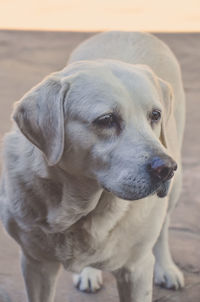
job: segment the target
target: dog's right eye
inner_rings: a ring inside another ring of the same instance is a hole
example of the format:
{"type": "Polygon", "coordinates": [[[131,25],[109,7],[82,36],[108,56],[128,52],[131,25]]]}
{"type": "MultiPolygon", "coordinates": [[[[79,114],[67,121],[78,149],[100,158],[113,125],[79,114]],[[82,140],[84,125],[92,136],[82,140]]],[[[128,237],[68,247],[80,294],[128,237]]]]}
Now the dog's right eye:
{"type": "Polygon", "coordinates": [[[105,114],[99,117],[93,121],[93,125],[94,124],[97,126],[105,128],[119,127],[120,126],[118,117],[115,114],[111,113],[107,113],[109,114],[105,114]]]}

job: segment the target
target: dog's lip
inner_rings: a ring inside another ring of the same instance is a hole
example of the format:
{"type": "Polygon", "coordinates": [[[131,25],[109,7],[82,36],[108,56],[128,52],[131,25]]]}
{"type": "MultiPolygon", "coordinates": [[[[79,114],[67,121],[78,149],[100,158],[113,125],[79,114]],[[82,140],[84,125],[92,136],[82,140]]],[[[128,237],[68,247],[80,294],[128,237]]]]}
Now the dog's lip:
{"type": "Polygon", "coordinates": [[[158,197],[163,198],[167,196],[169,188],[170,182],[171,181],[164,181],[166,182],[161,182],[160,186],[159,187],[156,191],[158,197]]]}
{"type": "MultiPolygon", "coordinates": [[[[160,182],[160,185],[159,183],[156,189],[155,189],[150,193],[146,196],[147,198],[150,194],[151,195],[158,194],[156,195],[160,198],[163,198],[167,196],[169,187],[170,181],[166,181],[164,182],[160,182]]],[[[104,190],[117,196],[115,193],[114,193],[104,185],[102,185],[102,187],[104,190]]],[[[132,200],[136,200],[137,199],[122,198],[124,199],[132,201],[132,200]]],[[[141,197],[140,199],[142,199],[141,197]]]]}
{"type": "Polygon", "coordinates": [[[146,196],[139,198],[130,198],[124,195],[123,196],[118,194],[119,193],[114,192],[110,189],[109,189],[104,185],[102,185],[102,188],[109,193],[110,193],[119,198],[122,199],[129,201],[133,201],[137,200],[142,199],[148,196],[156,193],[156,190],[155,190],[151,193],[150,193],[146,196]]]}

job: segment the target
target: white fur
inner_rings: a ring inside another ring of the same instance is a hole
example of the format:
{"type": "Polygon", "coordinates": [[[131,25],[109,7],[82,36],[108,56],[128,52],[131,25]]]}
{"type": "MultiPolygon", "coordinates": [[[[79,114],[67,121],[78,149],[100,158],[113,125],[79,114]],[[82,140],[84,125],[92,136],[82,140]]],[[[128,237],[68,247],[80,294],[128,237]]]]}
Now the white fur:
{"type": "Polygon", "coordinates": [[[102,276],[102,272],[99,270],[95,269],[91,267],[85,267],[79,276],[79,274],[74,274],[73,277],[73,281],[75,286],[80,290],[86,292],[91,292],[93,293],[99,290],[101,287],[103,283],[102,276]]]}

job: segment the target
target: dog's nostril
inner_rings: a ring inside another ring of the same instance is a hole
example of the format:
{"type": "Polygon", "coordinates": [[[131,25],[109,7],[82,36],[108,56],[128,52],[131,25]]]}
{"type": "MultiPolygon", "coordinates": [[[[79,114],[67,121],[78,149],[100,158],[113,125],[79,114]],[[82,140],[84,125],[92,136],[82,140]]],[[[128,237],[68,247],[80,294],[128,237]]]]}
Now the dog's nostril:
{"type": "Polygon", "coordinates": [[[160,166],[155,169],[152,169],[152,174],[161,180],[166,180],[171,178],[172,176],[173,178],[174,172],[173,174],[173,169],[170,168],[163,165],[164,166],[160,166]]]}
{"type": "Polygon", "coordinates": [[[160,180],[165,181],[171,179],[174,175],[174,171],[177,170],[177,165],[171,158],[163,159],[159,157],[154,157],[156,158],[153,158],[149,166],[150,174],[154,177],[160,180]]]}
{"type": "Polygon", "coordinates": [[[166,178],[167,178],[170,173],[172,172],[170,168],[163,166],[164,167],[160,167],[160,169],[157,169],[156,173],[161,179],[166,178]]]}

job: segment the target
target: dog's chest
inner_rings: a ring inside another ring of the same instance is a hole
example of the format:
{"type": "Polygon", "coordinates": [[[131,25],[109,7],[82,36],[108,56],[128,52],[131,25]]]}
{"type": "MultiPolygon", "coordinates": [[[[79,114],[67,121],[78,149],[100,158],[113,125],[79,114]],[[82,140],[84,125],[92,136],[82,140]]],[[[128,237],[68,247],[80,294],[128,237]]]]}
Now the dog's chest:
{"type": "Polygon", "coordinates": [[[166,209],[166,202],[162,202],[156,205],[156,198],[136,201],[132,203],[122,200],[117,200],[113,201],[112,205],[103,203],[92,213],[75,225],[68,231],[63,236],[62,244],[56,245],[56,256],[66,269],[71,271],[80,272],[86,266],[91,266],[105,270],[114,270],[124,265],[124,264],[130,256],[130,253],[134,252],[135,261],[146,248],[155,241],[159,233],[164,217],[166,209]]]}

